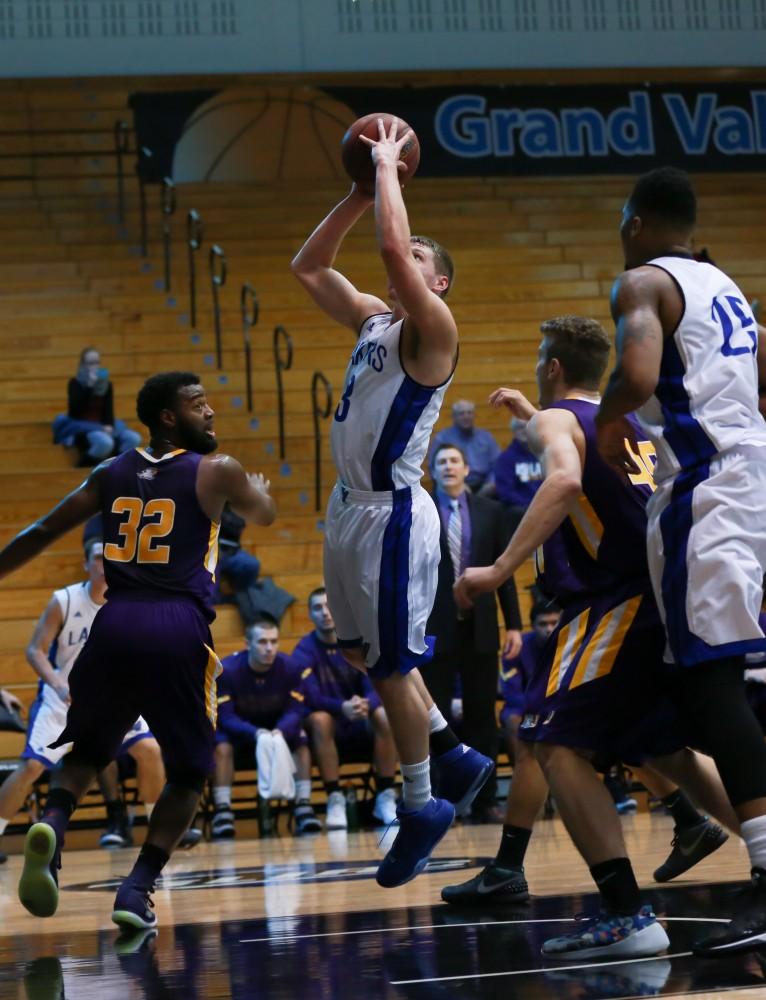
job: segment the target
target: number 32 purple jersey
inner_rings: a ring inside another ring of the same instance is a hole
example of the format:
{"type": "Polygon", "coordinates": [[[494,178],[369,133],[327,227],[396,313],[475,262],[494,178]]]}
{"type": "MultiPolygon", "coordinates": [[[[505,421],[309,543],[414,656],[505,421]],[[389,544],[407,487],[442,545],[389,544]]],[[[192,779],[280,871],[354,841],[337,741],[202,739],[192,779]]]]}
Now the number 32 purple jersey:
{"type": "Polygon", "coordinates": [[[100,479],[104,541],[104,562],[108,593],[138,591],[158,597],[180,595],[195,598],[209,622],[215,618],[212,595],[218,552],[218,525],[201,510],[196,491],[197,474],[202,455],[179,449],[157,459],[140,448],[123,454],[110,463],[100,479]]]}

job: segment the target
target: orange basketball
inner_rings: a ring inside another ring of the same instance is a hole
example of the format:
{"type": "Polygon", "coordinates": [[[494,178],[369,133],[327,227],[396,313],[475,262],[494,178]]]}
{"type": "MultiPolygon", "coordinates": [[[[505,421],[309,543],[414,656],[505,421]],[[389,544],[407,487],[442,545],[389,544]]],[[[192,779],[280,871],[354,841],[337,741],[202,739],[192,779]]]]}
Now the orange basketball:
{"type": "MultiPolygon", "coordinates": [[[[374,194],[376,172],[369,147],[360,138],[361,134],[375,140],[379,138],[378,119],[382,120],[387,133],[395,116],[383,113],[373,113],[360,118],[349,127],[342,140],[341,151],[343,166],[350,177],[365,193],[374,194]]],[[[403,186],[414,174],[418,166],[420,157],[420,146],[414,131],[401,150],[400,159],[407,167],[406,171],[400,171],[400,182],[403,186]]],[[[404,121],[398,118],[397,138],[403,136],[411,127],[404,121]]]]}

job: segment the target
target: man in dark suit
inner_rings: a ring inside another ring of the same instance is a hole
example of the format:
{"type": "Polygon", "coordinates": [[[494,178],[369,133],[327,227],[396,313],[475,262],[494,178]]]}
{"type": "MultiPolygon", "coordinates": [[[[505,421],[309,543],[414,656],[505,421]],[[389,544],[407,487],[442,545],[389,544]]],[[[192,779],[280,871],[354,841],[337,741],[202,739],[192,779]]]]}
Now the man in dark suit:
{"type": "MultiPolygon", "coordinates": [[[[469,493],[465,484],[469,469],[463,453],[457,446],[443,445],[433,455],[434,496],[441,519],[441,556],[437,594],[426,633],[436,636],[435,654],[432,661],[420,670],[441,714],[448,715],[458,673],[462,684],[463,714],[463,737],[466,742],[494,760],[497,752],[497,726],[495,708],[498,686],[498,656],[500,641],[496,601],[492,594],[481,595],[468,612],[459,611],[453,597],[453,582],[467,566],[491,564],[503,551],[508,541],[508,527],[502,507],[492,500],[469,493]]],[[[512,577],[496,591],[506,629],[504,656],[516,656],[521,648],[521,621],[515,585],[512,577]]],[[[480,792],[473,805],[472,818],[479,822],[502,822],[503,814],[495,802],[496,782],[494,774],[480,792]]]]}

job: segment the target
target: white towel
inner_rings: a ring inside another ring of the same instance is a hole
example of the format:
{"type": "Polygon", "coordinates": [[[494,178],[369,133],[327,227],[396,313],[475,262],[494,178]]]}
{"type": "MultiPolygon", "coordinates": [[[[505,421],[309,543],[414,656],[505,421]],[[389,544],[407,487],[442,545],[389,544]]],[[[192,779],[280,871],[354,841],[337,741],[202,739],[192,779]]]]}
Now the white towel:
{"type": "Polygon", "coordinates": [[[258,781],[258,790],[260,797],[266,800],[279,799],[293,800],[296,793],[294,775],[296,768],[290,751],[280,730],[260,731],[256,746],[256,758],[258,781]]]}

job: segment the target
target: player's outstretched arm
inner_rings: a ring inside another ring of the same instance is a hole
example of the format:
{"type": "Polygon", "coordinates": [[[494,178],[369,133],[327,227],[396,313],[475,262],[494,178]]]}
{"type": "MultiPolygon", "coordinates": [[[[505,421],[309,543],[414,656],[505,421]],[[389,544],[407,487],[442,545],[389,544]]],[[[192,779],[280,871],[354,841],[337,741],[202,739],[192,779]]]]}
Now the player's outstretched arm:
{"type": "Polygon", "coordinates": [[[359,292],[351,282],[333,266],[343,239],[372,203],[372,199],[364,195],[353,185],[350,194],[341,201],[317,227],[291,262],[291,270],[319,307],[336,321],[358,332],[365,319],[374,314],[388,311],[387,305],[375,296],[359,292]]]}
{"type": "Polygon", "coordinates": [[[247,474],[237,460],[226,454],[207,455],[201,462],[197,483],[198,498],[203,509],[213,521],[219,521],[224,504],[228,501],[236,513],[249,522],[264,526],[270,525],[276,517],[276,504],[269,492],[270,482],[260,474],[247,474]]]}
{"type": "Polygon", "coordinates": [[[540,457],[544,472],[544,480],[505,549],[492,566],[467,568],[454,585],[455,600],[461,608],[469,608],[476,594],[495,590],[517,570],[559,527],[582,492],[581,483],[583,460],[577,441],[579,426],[573,414],[565,410],[551,409],[538,412],[528,424],[529,445],[532,451],[540,457]]]}
{"type": "Polygon", "coordinates": [[[92,471],[87,480],[65,498],[47,514],[17,534],[0,552],[0,578],[4,577],[29,561],[49,546],[62,535],[84,522],[100,510],[100,476],[107,463],[103,463],[92,471]]]}
{"type": "Polygon", "coordinates": [[[443,353],[451,366],[456,355],[458,339],[456,324],[446,303],[429,288],[416,262],[417,255],[425,253],[423,248],[410,243],[410,226],[399,180],[401,166],[400,151],[409,138],[409,131],[396,140],[397,120],[393,119],[389,135],[385,134],[382,119],[379,123],[379,138],[376,143],[363,135],[359,137],[370,146],[376,170],[375,220],[380,252],[390,281],[403,308],[417,332],[417,342],[428,350],[443,353]]]}

